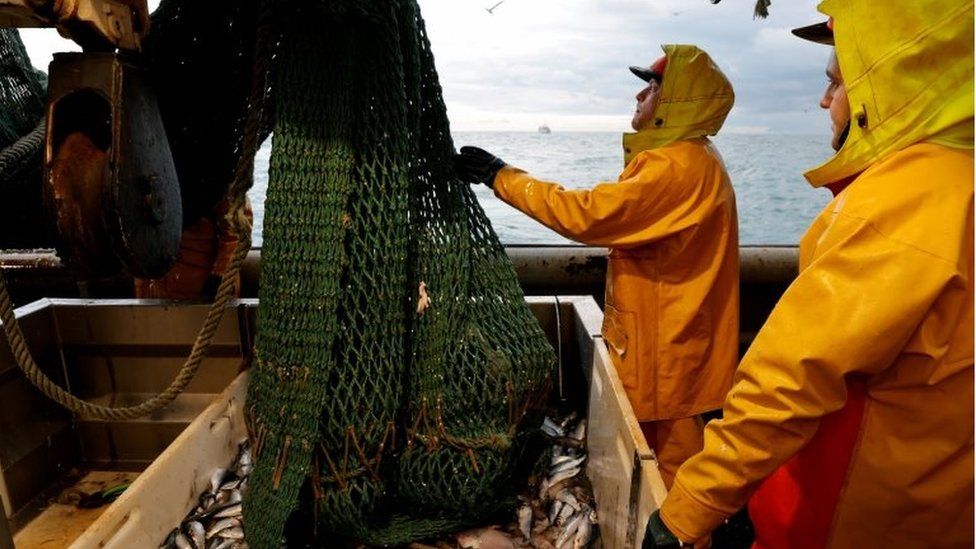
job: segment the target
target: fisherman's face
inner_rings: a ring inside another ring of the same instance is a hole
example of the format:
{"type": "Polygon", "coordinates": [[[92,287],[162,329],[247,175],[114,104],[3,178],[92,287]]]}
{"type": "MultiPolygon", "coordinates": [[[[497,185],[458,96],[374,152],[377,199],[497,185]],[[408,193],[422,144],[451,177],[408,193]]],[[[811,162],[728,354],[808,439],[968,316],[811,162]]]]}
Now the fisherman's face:
{"type": "Polygon", "coordinates": [[[660,85],[656,80],[652,79],[636,96],[637,103],[635,112],[632,121],[632,127],[635,131],[639,131],[649,126],[651,122],[659,100],[661,90],[660,85]]]}
{"type": "Polygon", "coordinates": [[[827,87],[820,101],[820,106],[828,110],[831,122],[832,138],[832,146],[835,151],[840,149],[847,136],[850,122],[850,108],[845,86],[835,51],[828,62],[826,73],[828,81],[827,87]]]}

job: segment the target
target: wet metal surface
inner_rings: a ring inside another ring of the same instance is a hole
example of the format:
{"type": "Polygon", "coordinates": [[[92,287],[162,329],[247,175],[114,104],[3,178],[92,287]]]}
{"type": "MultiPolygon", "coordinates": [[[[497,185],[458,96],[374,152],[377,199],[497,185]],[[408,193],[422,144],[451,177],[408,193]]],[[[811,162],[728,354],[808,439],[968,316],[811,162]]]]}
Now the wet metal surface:
{"type": "Polygon", "coordinates": [[[175,169],[153,89],[146,71],[129,63],[112,53],[61,53],[51,63],[50,100],[47,110],[48,128],[45,147],[45,205],[57,227],[59,255],[84,278],[107,276],[125,269],[137,276],[152,277],[164,274],[176,260],[182,227],[181,197],[175,169]]]}

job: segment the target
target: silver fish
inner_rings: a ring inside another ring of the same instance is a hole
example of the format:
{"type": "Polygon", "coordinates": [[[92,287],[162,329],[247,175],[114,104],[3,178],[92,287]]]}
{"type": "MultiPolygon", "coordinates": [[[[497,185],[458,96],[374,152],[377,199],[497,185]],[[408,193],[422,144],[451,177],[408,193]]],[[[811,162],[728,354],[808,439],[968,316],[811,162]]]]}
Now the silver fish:
{"type": "Polygon", "coordinates": [[[550,469],[550,475],[554,475],[564,471],[579,467],[585,460],[587,456],[583,456],[578,458],[569,460],[563,462],[558,465],[554,466],[550,469]]]}
{"type": "Polygon", "coordinates": [[[557,500],[552,505],[549,512],[548,519],[550,524],[555,525],[558,517],[565,503],[557,500]]]}
{"type": "Polygon", "coordinates": [[[550,466],[554,467],[566,462],[575,459],[571,456],[567,455],[556,455],[554,454],[550,462],[550,466]]]}
{"type": "Polygon", "coordinates": [[[187,523],[185,527],[187,536],[188,534],[193,542],[194,546],[198,549],[203,549],[205,546],[205,528],[200,522],[192,521],[187,523]]]}
{"type": "MultiPolygon", "coordinates": [[[[235,518],[228,518],[220,521],[211,526],[209,530],[206,533],[206,538],[208,539],[225,530],[233,528],[239,525],[240,521],[235,518]]],[[[227,537],[226,535],[222,535],[222,537],[227,537]]]]}
{"type": "Polygon", "coordinates": [[[557,495],[557,498],[565,504],[573,508],[574,510],[579,511],[581,510],[581,506],[578,500],[573,494],[568,491],[564,491],[557,495]]]}
{"type": "Polygon", "coordinates": [[[240,540],[244,538],[244,534],[243,529],[239,526],[231,528],[221,532],[221,537],[231,539],[240,540]]]}
{"type": "Polygon", "coordinates": [[[214,503],[215,498],[213,494],[208,491],[204,491],[199,498],[199,506],[202,512],[210,508],[214,503]]]}
{"type": "Polygon", "coordinates": [[[565,523],[570,517],[572,517],[575,511],[571,506],[567,505],[563,505],[561,510],[557,517],[556,522],[557,525],[565,523]]]}
{"type": "Polygon", "coordinates": [[[528,541],[531,539],[532,515],[532,508],[527,504],[525,504],[521,507],[520,507],[517,513],[519,524],[519,528],[525,540],[528,541]]]}
{"type": "Polygon", "coordinates": [[[592,523],[587,514],[585,519],[582,520],[578,527],[573,545],[574,549],[582,549],[588,546],[592,536],[592,523]]]}
{"type": "Polygon", "coordinates": [[[234,489],[221,490],[217,495],[215,502],[218,505],[224,505],[237,503],[243,500],[239,489],[234,488],[234,489]]]}
{"type": "Polygon", "coordinates": [[[582,439],[577,439],[570,436],[564,436],[560,437],[555,437],[553,442],[569,449],[582,449],[586,442],[582,439]]]}
{"type": "Polygon", "coordinates": [[[571,478],[575,476],[582,470],[578,467],[574,467],[574,468],[561,471],[557,473],[548,479],[549,485],[552,486],[565,479],[571,478]]]}
{"type": "Polygon", "coordinates": [[[239,489],[235,488],[236,489],[223,490],[217,494],[217,497],[215,501],[218,505],[225,505],[234,504],[242,501],[242,495],[239,489]]]}
{"type": "Polygon", "coordinates": [[[210,480],[210,493],[217,493],[227,472],[226,469],[216,469],[212,474],[210,480]]]}
{"type": "Polygon", "coordinates": [[[237,517],[241,516],[242,512],[242,504],[236,503],[214,515],[215,518],[222,518],[237,517]]]}
{"type": "Polygon", "coordinates": [[[558,549],[568,545],[569,542],[573,540],[581,522],[584,520],[584,516],[581,514],[575,517],[570,521],[569,521],[559,537],[555,545],[558,549]]]}
{"type": "Polygon", "coordinates": [[[178,533],[175,538],[175,546],[179,549],[195,549],[190,540],[182,533],[178,533]]]}
{"type": "Polygon", "coordinates": [[[229,549],[234,546],[238,541],[234,539],[229,539],[215,538],[208,549],[229,549]]]}
{"type": "Polygon", "coordinates": [[[242,451],[240,457],[237,463],[238,469],[248,467],[252,467],[253,463],[250,451],[246,449],[242,451]]]}
{"type": "Polygon", "coordinates": [[[548,417],[546,417],[540,429],[546,434],[552,437],[561,437],[565,435],[565,431],[561,427],[548,417]]]}
{"type": "Polygon", "coordinates": [[[564,430],[576,419],[577,415],[575,411],[570,413],[567,417],[562,420],[559,425],[564,430]]]}
{"type": "Polygon", "coordinates": [[[239,447],[239,451],[237,459],[238,462],[241,462],[245,460],[250,458],[250,448],[249,444],[240,444],[239,447]]]}
{"type": "Polygon", "coordinates": [[[585,439],[587,423],[585,419],[582,419],[579,423],[571,435],[571,437],[577,440],[581,441],[585,439]]]}

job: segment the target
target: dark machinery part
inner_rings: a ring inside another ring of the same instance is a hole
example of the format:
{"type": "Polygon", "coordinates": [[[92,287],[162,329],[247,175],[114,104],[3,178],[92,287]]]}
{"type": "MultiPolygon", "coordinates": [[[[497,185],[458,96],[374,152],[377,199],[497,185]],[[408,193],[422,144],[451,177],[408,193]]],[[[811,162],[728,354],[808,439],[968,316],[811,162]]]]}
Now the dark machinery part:
{"type": "Polygon", "coordinates": [[[0,0],[0,27],[56,27],[61,35],[75,41],[86,50],[113,50],[117,48],[130,51],[140,51],[141,39],[150,30],[147,0],[0,0]]]}
{"type": "MultiPolygon", "coordinates": [[[[152,15],[152,32],[143,39],[142,58],[154,78],[153,82],[181,186],[185,227],[204,217],[213,215],[214,210],[227,195],[244,144],[245,122],[252,109],[250,94],[255,77],[255,47],[258,41],[258,0],[213,0],[203,1],[163,0],[152,15]]],[[[262,142],[270,133],[272,101],[266,101],[262,107],[264,114],[258,138],[262,142]]],[[[273,47],[274,37],[268,36],[269,48],[273,47]]],[[[270,78],[264,83],[270,86],[270,78]]]]}
{"type": "Polygon", "coordinates": [[[170,149],[159,113],[155,94],[146,71],[128,62],[115,53],[57,53],[50,67],[49,103],[47,109],[48,128],[45,146],[44,202],[59,234],[57,248],[62,258],[83,276],[94,278],[112,275],[125,268],[135,276],[152,278],[163,275],[176,261],[182,226],[180,189],[170,149]]]}
{"type": "MultiPolygon", "coordinates": [[[[184,227],[212,213],[228,193],[240,152],[254,69],[253,53],[258,13],[256,1],[179,2],[164,0],[150,21],[144,0],[0,0],[0,26],[57,26],[60,32],[82,45],[87,55],[97,56],[116,47],[123,51],[124,67],[139,66],[139,81],[127,76],[116,100],[109,81],[93,84],[77,75],[60,74],[66,70],[87,71],[98,62],[86,65],[76,60],[73,69],[61,68],[63,61],[52,64],[51,110],[61,119],[52,121],[46,146],[25,163],[33,172],[8,174],[13,184],[0,177],[0,196],[17,206],[0,207],[5,223],[17,230],[5,231],[0,246],[21,248],[54,247],[55,233],[63,233],[57,248],[67,263],[81,270],[82,276],[93,277],[120,271],[119,264],[131,267],[131,274],[160,271],[142,262],[129,248],[140,250],[140,242],[130,242],[136,221],[120,201],[115,212],[100,209],[126,197],[119,182],[100,184],[99,179],[117,175],[115,139],[120,118],[130,118],[116,112],[138,102],[132,87],[149,88],[142,69],[152,75],[153,105],[158,104],[164,125],[158,133],[142,123],[151,107],[135,117],[135,132],[166,138],[176,171],[184,227]],[[47,195],[44,208],[53,211],[51,227],[39,221],[42,185],[47,195]],[[44,184],[39,185],[42,160],[45,165],[44,184]],[[105,190],[119,186],[119,197],[105,190]],[[75,201],[70,209],[66,201],[75,201]]],[[[147,215],[168,227],[172,218],[169,178],[164,172],[126,183],[140,191],[147,215]]],[[[145,243],[161,227],[139,230],[145,243]]],[[[262,125],[261,138],[269,134],[268,116],[262,125]]],[[[164,147],[140,148],[160,156],[164,147]]],[[[18,63],[30,70],[26,54],[18,63]]],[[[132,156],[131,149],[122,156],[136,159],[142,152],[132,156]]],[[[171,248],[164,243],[155,247],[167,252],[171,248]]],[[[31,129],[18,127],[18,137],[31,129]]]]}

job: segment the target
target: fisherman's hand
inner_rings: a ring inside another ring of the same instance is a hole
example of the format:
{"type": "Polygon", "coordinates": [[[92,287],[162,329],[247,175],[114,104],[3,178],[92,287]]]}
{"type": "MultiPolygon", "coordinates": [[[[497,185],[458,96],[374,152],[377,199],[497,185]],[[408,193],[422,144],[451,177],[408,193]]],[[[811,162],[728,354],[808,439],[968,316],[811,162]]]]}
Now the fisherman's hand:
{"type": "Polygon", "coordinates": [[[659,510],[655,510],[650,517],[646,526],[645,536],[643,540],[642,549],[676,549],[689,544],[684,544],[675,536],[671,533],[663,522],[660,517],[659,510]]]}
{"type": "Polygon", "coordinates": [[[469,146],[465,146],[460,148],[460,154],[455,155],[454,160],[456,172],[459,178],[464,181],[486,184],[491,187],[497,174],[506,164],[503,160],[480,148],[469,146]]]}

